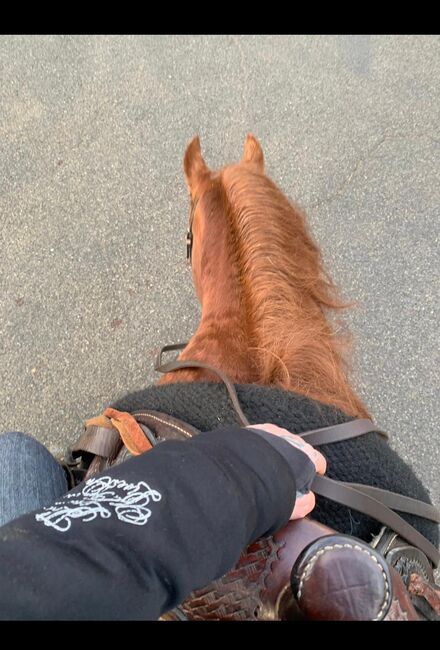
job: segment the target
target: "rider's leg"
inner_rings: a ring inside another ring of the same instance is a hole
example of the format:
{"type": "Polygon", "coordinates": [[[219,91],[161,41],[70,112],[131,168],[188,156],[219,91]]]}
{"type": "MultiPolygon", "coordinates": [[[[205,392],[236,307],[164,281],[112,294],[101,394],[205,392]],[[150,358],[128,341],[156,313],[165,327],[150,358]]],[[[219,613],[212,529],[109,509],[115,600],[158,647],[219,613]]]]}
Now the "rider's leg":
{"type": "Polygon", "coordinates": [[[68,489],[67,479],[62,467],[45,447],[35,439],[23,433],[17,432],[0,433],[0,526],[24,514],[51,504],[58,497],[65,493],[68,489]]]}

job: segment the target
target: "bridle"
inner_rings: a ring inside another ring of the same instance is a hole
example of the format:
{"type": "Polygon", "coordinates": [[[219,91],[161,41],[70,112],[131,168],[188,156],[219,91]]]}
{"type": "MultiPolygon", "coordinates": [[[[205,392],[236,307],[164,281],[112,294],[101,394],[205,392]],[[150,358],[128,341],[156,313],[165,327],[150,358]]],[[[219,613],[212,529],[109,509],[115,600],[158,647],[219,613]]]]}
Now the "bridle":
{"type": "Polygon", "coordinates": [[[189,225],[186,236],[187,255],[187,259],[190,265],[192,260],[193,234],[192,230],[195,212],[201,195],[200,195],[193,201],[189,219],[189,225]]]}

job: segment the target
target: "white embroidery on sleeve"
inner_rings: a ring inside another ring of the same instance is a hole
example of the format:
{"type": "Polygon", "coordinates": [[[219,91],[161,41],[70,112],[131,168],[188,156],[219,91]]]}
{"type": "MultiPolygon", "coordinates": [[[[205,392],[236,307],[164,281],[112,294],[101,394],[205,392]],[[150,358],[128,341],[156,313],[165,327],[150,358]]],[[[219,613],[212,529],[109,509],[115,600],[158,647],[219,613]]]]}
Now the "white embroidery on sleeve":
{"type": "Polygon", "coordinates": [[[58,501],[52,506],[44,508],[44,512],[35,515],[36,520],[42,522],[47,526],[52,527],[61,532],[69,531],[73,519],[81,519],[85,522],[93,521],[98,515],[104,519],[111,517],[114,511],[119,521],[140,526],[146,524],[151,514],[151,510],[146,507],[151,501],[157,502],[161,500],[162,496],[157,490],[152,489],[149,485],[142,481],[135,484],[128,483],[124,480],[116,479],[109,476],[88,479],[80,492],[66,494],[63,501],[58,501]]]}

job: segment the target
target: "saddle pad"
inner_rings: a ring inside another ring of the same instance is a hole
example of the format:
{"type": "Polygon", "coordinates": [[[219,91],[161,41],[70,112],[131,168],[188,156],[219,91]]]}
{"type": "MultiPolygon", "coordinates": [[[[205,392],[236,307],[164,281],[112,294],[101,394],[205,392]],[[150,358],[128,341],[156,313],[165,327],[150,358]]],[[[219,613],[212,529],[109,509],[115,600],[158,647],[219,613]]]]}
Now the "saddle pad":
{"type": "MultiPolygon", "coordinates": [[[[357,438],[319,447],[328,462],[327,476],[338,480],[371,485],[431,503],[429,493],[410,466],[402,460],[383,437],[376,433],[370,433],[357,438]]],[[[209,431],[226,425],[237,424],[237,420],[225,387],[221,384],[205,382],[156,385],[122,397],[110,405],[119,410],[132,412],[144,408],[162,411],[187,422],[202,431],[209,431]]],[[[236,385],[239,400],[245,414],[251,423],[274,423],[296,433],[345,422],[354,419],[335,408],[281,389],[255,385],[236,385]]],[[[345,534],[357,536],[369,543],[374,535],[378,534],[381,524],[369,517],[318,495],[313,517],[318,521],[345,534]]],[[[439,528],[437,524],[416,516],[401,513],[403,517],[435,545],[439,546],[439,528]]]]}

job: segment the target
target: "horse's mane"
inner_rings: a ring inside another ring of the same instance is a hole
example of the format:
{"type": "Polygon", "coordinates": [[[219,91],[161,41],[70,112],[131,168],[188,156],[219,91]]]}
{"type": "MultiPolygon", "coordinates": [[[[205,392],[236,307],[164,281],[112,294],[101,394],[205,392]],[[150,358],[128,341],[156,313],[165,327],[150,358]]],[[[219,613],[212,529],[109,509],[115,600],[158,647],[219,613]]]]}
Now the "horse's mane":
{"type": "Polygon", "coordinates": [[[336,332],[328,317],[333,311],[348,307],[340,299],[336,288],[324,269],[321,254],[308,229],[302,212],[290,203],[279,188],[266,176],[251,165],[235,165],[224,168],[218,180],[223,195],[220,208],[225,219],[225,207],[232,241],[234,262],[237,266],[249,335],[249,348],[254,357],[262,383],[276,385],[334,405],[350,414],[365,417],[369,414],[349,385],[345,358],[349,345],[349,337],[336,332]]]}

